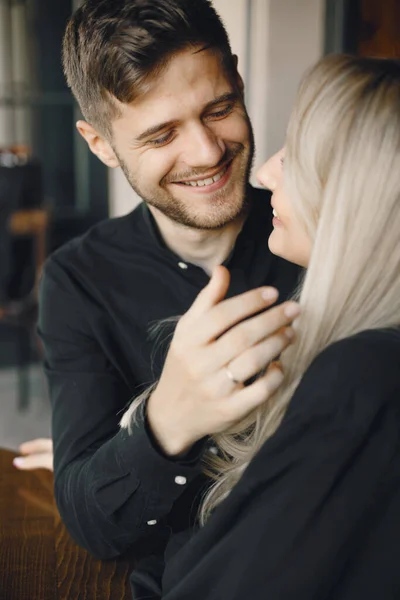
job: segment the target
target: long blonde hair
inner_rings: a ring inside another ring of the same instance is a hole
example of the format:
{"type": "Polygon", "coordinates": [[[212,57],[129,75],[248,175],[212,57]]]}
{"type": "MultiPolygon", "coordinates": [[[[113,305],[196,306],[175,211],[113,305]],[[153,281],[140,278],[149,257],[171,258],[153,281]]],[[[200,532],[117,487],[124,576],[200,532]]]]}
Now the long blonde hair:
{"type": "Polygon", "coordinates": [[[300,86],[287,133],[284,172],[285,187],[296,217],[308,233],[313,243],[312,255],[302,286],[296,297],[302,306],[302,315],[298,325],[296,341],[281,357],[285,378],[281,388],[256,411],[232,430],[214,437],[222,455],[205,454],[205,470],[215,479],[202,504],[200,519],[203,524],[212,511],[229,493],[264,442],[275,433],[281,422],[296,388],[313,359],[329,344],[364,330],[400,326],[400,65],[397,61],[335,55],[324,58],[306,74],[300,86]]]}

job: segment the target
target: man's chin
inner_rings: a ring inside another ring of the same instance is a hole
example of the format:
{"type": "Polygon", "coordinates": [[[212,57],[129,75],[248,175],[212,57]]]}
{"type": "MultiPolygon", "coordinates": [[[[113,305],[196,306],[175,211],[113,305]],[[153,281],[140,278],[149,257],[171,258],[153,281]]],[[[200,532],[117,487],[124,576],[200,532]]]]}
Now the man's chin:
{"type": "Polygon", "coordinates": [[[191,222],[191,226],[198,229],[211,230],[221,229],[242,216],[245,208],[245,203],[243,200],[242,202],[229,205],[216,203],[212,206],[208,206],[208,210],[199,210],[192,214],[187,213],[188,219],[186,220],[191,222]]]}
{"type": "Polygon", "coordinates": [[[143,200],[170,220],[183,226],[201,230],[214,230],[223,228],[246,212],[248,204],[246,194],[248,184],[243,177],[234,177],[223,188],[211,194],[194,192],[189,188],[174,184],[167,184],[162,193],[152,197],[141,194],[143,200]]]}

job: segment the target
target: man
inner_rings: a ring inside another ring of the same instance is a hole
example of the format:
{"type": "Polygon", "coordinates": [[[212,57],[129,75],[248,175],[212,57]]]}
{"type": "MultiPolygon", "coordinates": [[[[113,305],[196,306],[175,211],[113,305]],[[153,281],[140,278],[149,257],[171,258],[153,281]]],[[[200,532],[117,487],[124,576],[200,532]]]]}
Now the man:
{"type": "Polygon", "coordinates": [[[196,503],[206,481],[201,474],[201,458],[207,447],[206,437],[227,429],[261,403],[280,382],[279,370],[271,369],[257,381],[253,379],[290,341],[290,323],[298,313],[296,305],[286,304],[264,312],[278,297],[268,286],[276,286],[283,301],[295,287],[299,269],[271,255],[266,244],[272,223],[268,192],[251,189],[248,182],[253,156],[253,137],[243,98],[243,87],[225,30],[209,0],[88,0],[71,18],[65,35],[63,51],[65,75],[87,121],[78,121],[77,128],[99,159],[112,169],[119,166],[144,203],[128,216],[102,223],[54,254],[47,263],[41,287],[39,331],[45,346],[45,363],[53,409],[55,495],[62,518],[75,540],[100,558],[113,557],[152,538],[152,545],[162,545],[172,530],[185,529],[196,514],[196,503]],[[149,327],[183,313],[168,351],[171,329],[160,328],[156,340],[149,339],[149,327]],[[129,401],[154,382],[158,382],[133,420],[129,401]]]}

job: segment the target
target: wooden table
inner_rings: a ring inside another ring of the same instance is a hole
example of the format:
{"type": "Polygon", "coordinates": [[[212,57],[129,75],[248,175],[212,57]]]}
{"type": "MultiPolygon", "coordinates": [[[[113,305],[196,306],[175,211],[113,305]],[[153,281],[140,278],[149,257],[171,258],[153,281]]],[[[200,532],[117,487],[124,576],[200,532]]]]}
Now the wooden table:
{"type": "Polygon", "coordinates": [[[115,600],[130,599],[129,575],[133,567],[132,561],[126,560],[99,561],[94,559],[85,551],[77,546],[70,537],[60,519],[53,497],[53,477],[51,473],[43,470],[28,472],[19,471],[12,466],[12,460],[16,455],[8,450],[0,449],[0,600],[115,600]]]}

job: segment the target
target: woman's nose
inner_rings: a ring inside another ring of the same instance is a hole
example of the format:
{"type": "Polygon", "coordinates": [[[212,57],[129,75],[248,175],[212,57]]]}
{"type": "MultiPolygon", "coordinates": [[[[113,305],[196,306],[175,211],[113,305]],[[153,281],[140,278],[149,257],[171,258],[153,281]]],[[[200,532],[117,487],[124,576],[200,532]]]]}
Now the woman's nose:
{"type": "Polygon", "coordinates": [[[256,176],[260,184],[273,192],[275,191],[282,177],[282,163],[284,155],[285,148],[283,147],[276,153],[265,162],[257,172],[256,176]]]}
{"type": "Polygon", "coordinates": [[[277,185],[277,179],[275,175],[274,177],[273,162],[272,157],[260,167],[256,175],[257,180],[262,186],[272,191],[274,191],[277,185]]]}

